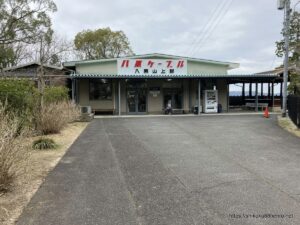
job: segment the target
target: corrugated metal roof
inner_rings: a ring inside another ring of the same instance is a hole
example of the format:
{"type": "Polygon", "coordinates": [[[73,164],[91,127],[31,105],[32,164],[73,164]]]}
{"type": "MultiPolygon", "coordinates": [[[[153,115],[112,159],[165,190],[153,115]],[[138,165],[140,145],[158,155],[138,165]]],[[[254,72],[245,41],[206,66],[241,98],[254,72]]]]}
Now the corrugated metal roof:
{"type": "MultiPolygon", "coordinates": [[[[274,70],[261,72],[262,73],[256,73],[258,74],[262,74],[269,73],[281,75],[284,73],[284,67],[280,66],[282,67],[275,68],[274,70]]],[[[296,65],[290,65],[289,68],[289,73],[295,70],[297,70],[297,69],[296,65]]]]}
{"type": "Polygon", "coordinates": [[[127,75],[107,74],[74,74],[74,73],[69,76],[72,78],[276,78],[279,76],[276,74],[197,74],[171,75],[161,75],[163,74],[151,75],[142,74],[136,75],[127,75]]]}
{"type": "MultiPolygon", "coordinates": [[[[31,62],[24,64],[16,66],[6,68],[2,69],[5,71],[9,71],[16,70],[21,68],[30,66],[35,65],[39,66],[42,64],[38,63],[40,62],[35,61],[31,62]]],[[[55,69],[60,70],[64,69],[61,65],[60,67],[52,65],[44,64],[44,67],[55,69]]]]}

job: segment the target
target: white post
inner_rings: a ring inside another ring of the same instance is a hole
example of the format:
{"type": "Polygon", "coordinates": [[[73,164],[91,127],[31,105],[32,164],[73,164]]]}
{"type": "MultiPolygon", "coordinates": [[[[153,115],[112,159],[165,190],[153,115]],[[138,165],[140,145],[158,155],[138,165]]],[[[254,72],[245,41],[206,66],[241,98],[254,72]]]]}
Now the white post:
{"type": "Polygon", "coordinates": [[[272,81],[272,111],[274,112],[275,96],[274,91],[274,81],[272,81]]]}
{"type": "Polygon", "coordinates": [[[289,53],[289,36],[290,16],[290,11],[291,13],[290,4],[290,0],[285,0],[285,18],[284,27],[285,45],[284,47],[285,51],[284,66],[283,85],[283,94],[282,113],[282,117],[286,117],[287,105],[287,89],[288,75],[288,71],[289,53]]]}
{"type": "Polygon", "coordinates": [[[75,78],[72,78],[71,82],[72,84],[72,102],[75,103],[76,102],[75,99],[75,78]]]}
{"type": "Polygon", "coordinates": [[[120,117],[121,114],[121,80],[118,80],[118,111],[120,117]]]}
{"type": "Polygon", "coordinates": [[[201,101],[201,81],[199,77],[198,84],[198,115],[202,114],[201,113],[200,111],[201,101]]]}
{"type": "Polygon", "coordinates": [[[258,109],[258,83],[256,82],[255,96],[255,110],[257,113],[258,109]]]}
{"type": "Polygon", "coordinates": [[[227,80],[227,87],[226,85],[227,89],[227,111],[229,114],[230,108],[230,84],[227,80]]]}

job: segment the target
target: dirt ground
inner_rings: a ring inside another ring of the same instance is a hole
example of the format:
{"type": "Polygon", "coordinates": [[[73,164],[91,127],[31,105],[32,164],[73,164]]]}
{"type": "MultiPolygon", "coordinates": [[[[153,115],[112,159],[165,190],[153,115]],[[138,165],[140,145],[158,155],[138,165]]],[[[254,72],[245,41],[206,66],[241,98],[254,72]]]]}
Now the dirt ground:
{"type": "MultiPolygon", "coordinates": [[[[28,167],[25,175],[19,177],[16,181],[14,187],[12,191],[1,196],[0,197],[0,224],[5,225],[13,225],[22,212],[23,209],[37,190],[44,180],[50,170],[52,170],[67,150],[80,134],[84,129],[88,123],[77,122],[70,124],[59,134],[51,135],[47,135],[47,137],[52,138],[58,145],[57,149],[53,150],[32,150],[28,163],[28,167]]],[[[33,140],[37,139],[38,137],[27,139],[29,146],[30,146],[33,140]]]]}

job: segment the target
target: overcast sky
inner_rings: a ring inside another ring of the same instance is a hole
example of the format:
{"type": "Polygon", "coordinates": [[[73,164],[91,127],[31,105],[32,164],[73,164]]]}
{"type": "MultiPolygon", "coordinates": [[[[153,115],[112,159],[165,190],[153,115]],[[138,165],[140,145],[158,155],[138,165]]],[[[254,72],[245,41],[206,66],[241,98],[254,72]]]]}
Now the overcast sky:
{"type": "MultiPolygon", "coordinates": [[[[113,30],[123,30],[130,41],[133,50],[136,54],[161,53],[201,58],[236,62],[240,63],[240,68],[231,71],[230,73],[251,73],[269,70],[281,64],[282,60],[274,57],[275,47],[275,41],[280,40],[283,17],[283,11],[277,10],[277,0],[199,0],[195,1],[189,0],[111,0],[54,0],[58,7],[58,12],[53,15],[53,21],[54,29],[61,35],[73,40],[75,35],[82,30],[109,27],[113,30]]],[[[291,1],[293,5],[297,1],[291,1]]]]}

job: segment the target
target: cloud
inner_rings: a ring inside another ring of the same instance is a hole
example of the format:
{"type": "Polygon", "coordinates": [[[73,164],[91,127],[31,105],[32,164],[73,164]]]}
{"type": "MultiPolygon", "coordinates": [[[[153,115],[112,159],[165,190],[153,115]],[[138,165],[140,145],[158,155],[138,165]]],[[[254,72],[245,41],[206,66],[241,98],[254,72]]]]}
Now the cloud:
{"type": "MultiPolygon", "coordinates": [[[[274,59],[275,41],[282,39],[280,33],[282,26],[283,12],[277,10],[276,1],[272,0],[257,1],[249,0],[238,1],[234,0],[223,17],[220,16],[220,21],[212,32],[202,32],[205,26],[221,4],[228,2],[228,0],[195,1],[165,0],[115,0],[111,1],[93,0],[82,1],[78,0],[57,0],[58,12],[52,16],[55,30],[62,35],[66,35],[69,39],[73,39],[77,32],[87,29],[94,29],[104,27],[110,27],[114,30],[123,30],[127,35],[136,54],[159,52],[169,54],[192,56],[203,58],[237,62],[241,63],[241,68],[233,72],[249,73],[267,69],[280,63],[281,59],[274,59]],[[203,42],[199,43],[195,40],[200,40],[203,34],[207,35],[203,42]]],[[[225,13],[223,9],[218,15],[225,13]]]]}

